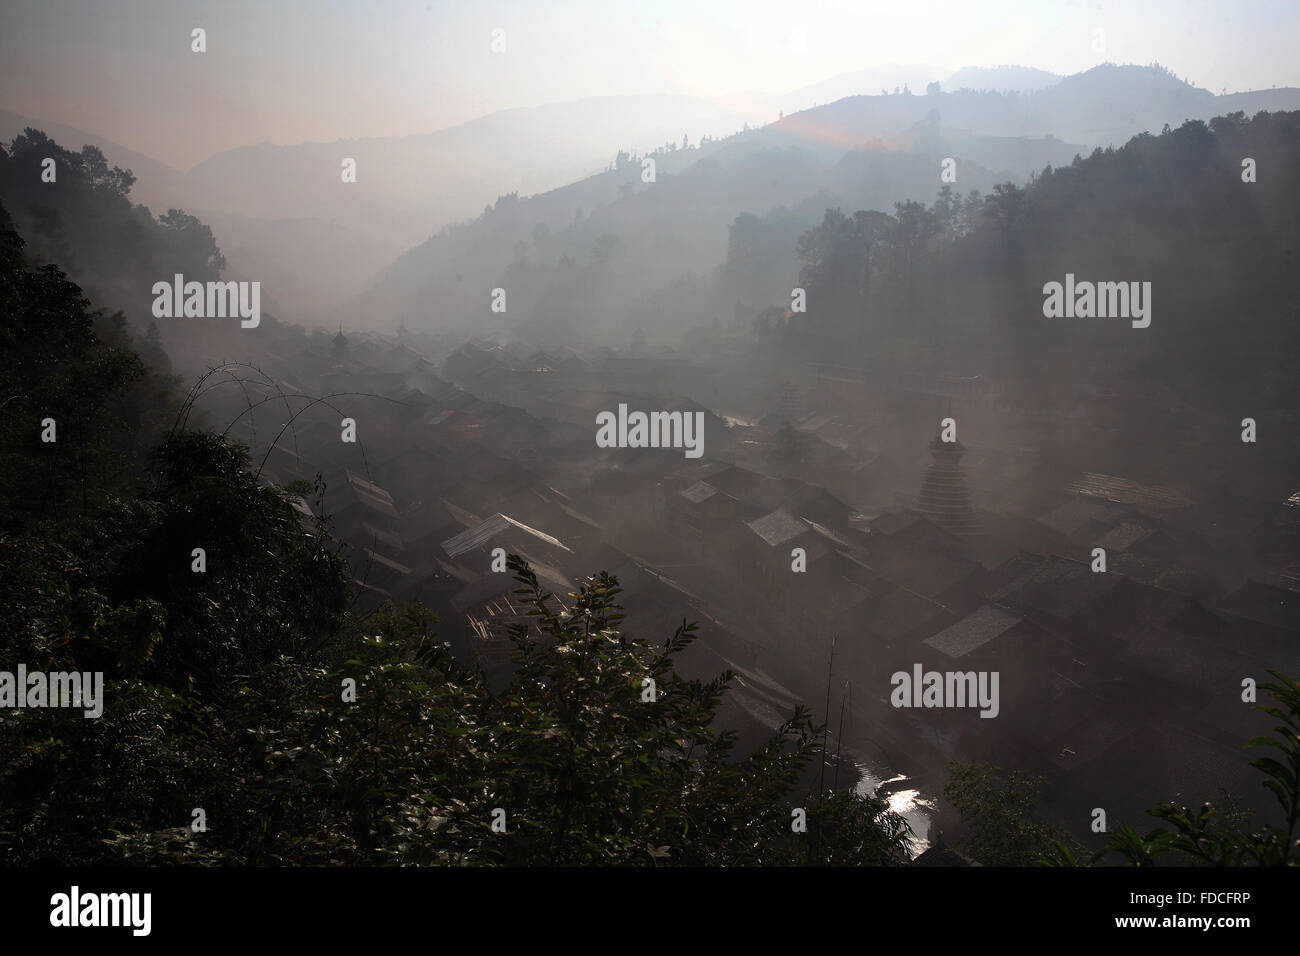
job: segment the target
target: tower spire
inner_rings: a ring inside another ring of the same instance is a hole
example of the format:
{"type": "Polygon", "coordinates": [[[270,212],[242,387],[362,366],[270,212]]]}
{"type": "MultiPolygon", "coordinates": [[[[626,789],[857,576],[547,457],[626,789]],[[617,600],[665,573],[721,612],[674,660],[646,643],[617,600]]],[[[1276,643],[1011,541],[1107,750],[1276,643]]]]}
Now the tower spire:
{"type": "Polygon", "coordinates": [[[959,441],[945,442],[938,436],[930,443],[933,459],[924,477],[916,510],[950,533],[962,537],[976,536],[983,533],[983,528],[973,509],[966,485],[964,472],[959,463],[965,449],[959,441]]]}

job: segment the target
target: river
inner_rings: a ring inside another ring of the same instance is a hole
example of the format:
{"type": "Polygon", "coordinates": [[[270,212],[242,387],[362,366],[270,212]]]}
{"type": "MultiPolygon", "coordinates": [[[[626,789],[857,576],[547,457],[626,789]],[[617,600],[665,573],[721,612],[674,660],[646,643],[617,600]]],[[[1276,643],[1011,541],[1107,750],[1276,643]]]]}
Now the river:
{"type": "Polygon", "coordinates": [[[870,795],[883,783],[887,783],[888,793],[882,794],[888,802],[889,809],[902,815],[912,828],[911,846],[913,858],[929,848],[930,827],[935,807],[935,801],[919,789],[908,786],[909,778],[904,775],[882,770],[859,757],[853,762],[862,775],[855,789],[859,794],[870,795]]]}

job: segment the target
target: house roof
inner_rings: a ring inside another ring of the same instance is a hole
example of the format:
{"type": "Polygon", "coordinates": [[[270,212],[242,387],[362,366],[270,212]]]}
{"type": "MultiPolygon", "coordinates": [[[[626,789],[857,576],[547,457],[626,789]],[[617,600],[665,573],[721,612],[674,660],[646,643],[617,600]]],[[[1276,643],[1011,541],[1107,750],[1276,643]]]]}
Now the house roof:
{"type": "Polygon", "coordinates": [[[1106,594],[1104,600],[1089,611],[1090,627],[1122,637],[1140,640],[1153,629],[1164,627],[1199,606],[1194,598],[1168,590],[1154,587],[1123,577],[1119,583],[1106,594]]]}
{"type": "Polygon", "coordinates": [[[454,520],[468,528],[472,528],[480,524],[483,521],[477,515],[451,502],[444,499],[442,503],[454,520]]]}
{"type": "Polygon", "coordinates": [[[443,542],[441,546],[446,554],[453,559],[464,553],[483,547],[496,537],[512,528],[525,533],[541,541],[566,551],[571,550],[552,536],[523,524],[504,514],[496,513],[475,526],[443,542]]]}
{"type": "Polygon", "coordinates": [[[712,459],[706,459],[698,461],[692,461],[685,464],[672,471],[672,476],[694,484],[714,477],[735,467],[729,463],[712,459]]]}
{"type": "Polygon", "coordinates": [[[812,414],[795,426],[798,431],[811,433],[819,430],[831,422],[833,418],[833,415],[821,414],[812,414]]]}
{"type": "Polygon", "coordinates": [[[869,523],[870,530],[875,533],[890,535],[898,533],[917,521],[922,519],[916,513],[908,511],[901,511],[897,512],[887,512],[877,517],[869,523]]]}
{"type": "Polygon", "coordinates": [[[704,481],[700,481],[684,490],[679,493],[682,497],[694,503],[699,504],[715,495],[718,492],[716,488],[704,481]]]}
{"type": "Polygon", "coordinates": [[[1058,556],[1050,556],[1040,560],[1022,575],[993,595],[1001,602],[1012,606],[1040,611],[1064,619],[1071,618],[1124,581],[1121,575],[1110,573],[1092,573],[1089,565],[1058,556]]]}
{"type": "Polygon", "coordinates": [[[1134,522],[1124,521],[1113,528],[1096,543],[1104,549],[1122,552],[1155,534],[1155,529],[1134,522]]]}
{"type": "Polygon", "coordinates": [[[1174,489],[1165,486],[1143,485],[1133,480],[1117,476],[1087,473],[1071,484],[1070,491],[1111,501],[1151,508],[1177,508],[1191,505],[1191,501],[1174,489]]]}
{"type": "Polygon", "coordinates": [[[370,560],[399,575],[406,576],[412,574],[412,569],[367,548],[363,548],[362,551],[370,560]]]}
{"type": "Polygon", "coordinates": [[[1040,523],[1066,536],[1071,536],[1091,522],[1106,523],[1127,510],[1127,508],[1080,495],[1076,495],[1066,502],[1039,518],[1040,523]]]}
{"type": "Polygon", "coordinates": [[[863,605],[858,618],[864,629],[889,641],[897,641],[929,632],[933,628],[952,622],[953,616],[946,608],[922,595],[904,588],[886,586],[881,589],[879,595],[867,604],[863,605]]]}
{"type": "Polygon", "coordinates": [[[949,627],[927,639],[924,643],[953,658],[960,658],[984,646],[1022,621],[1020,616],[996,607],[985,605],[949,627]]]}
{"type": "Polygon", "coordinates": [[[770,546],[774,547],[798,537],[809,530],[809,526],[801,520],[793,516],[782,508],[778,509],[760,518],[744,523],[770,546]]]}
{"type": "Polygon", "coordinates": [[[392,497],[386,490],[362,478],[347,469],[346,474],[349,484],[359,500],[368,507],[388,517],[397,518],[397,514],[392,497]]]}
{"type": "Polygon", "coordinates": [[[910,865],[928,867],[982,867],[980,863],[952,848],[931,846],[912,860],[910,865]]]}
{"type": "Polygon", "coordinates": [[[1101,756],[1125,739],[1137,733],[1145,741],[1151,728],[1137,725],[1130,714],[1117,714],[1104,712],[1094,712],[1047,744],[1046,750],[1052,763],[1064,770],[1073,770],[1101,756]]]}
{"type": "Polygon", "coordinates": [[[1300,631],[1300,593],[1283,588],[1276,587],[1256,580],[1249,580],[1246,584],[1221,602],[1223,608],[1240,617],[1269,624],[1294,631],[1300,631]]]}
{"type": "Polygon", "coordinates": [[[375,526],[363,519],[361,523],[361,529],[363,536],[369,536],[373,541],[381,542],[395,552],[401,552],[404,548],[404,543],[400,535],[375,526]]]}
{"type": "Polygon", "coordinates": [[[853,542],[850,542],[845,536],[830,529],[814,521],[805,518],[804,520],[813,531],[842,548],[847,549],[853,547],[853,542]]]}

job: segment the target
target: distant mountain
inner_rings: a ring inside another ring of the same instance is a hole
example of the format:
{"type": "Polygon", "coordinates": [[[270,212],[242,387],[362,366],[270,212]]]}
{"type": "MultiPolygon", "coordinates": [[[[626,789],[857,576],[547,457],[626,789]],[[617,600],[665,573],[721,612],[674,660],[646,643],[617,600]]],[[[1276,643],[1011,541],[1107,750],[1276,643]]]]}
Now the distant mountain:
{"type": "MultiPolygon", "coordinates": [[[[1178,126],[1188,119],[1209,119],[1226,111],[1213,93],[1192,85],[1159,68],[1105,64],[1063,79],[1057,84],[1024,98],[1024,108],[1019,117],[1019,127],[1008,130],[1011,134],[1040,135],[1052,132],[1061,137],[1099,146],[1118,146],[1141,132],[1159,133],[1163,125],[1178,126]]],[[[1293,102],[1300,106],[1300,90],[1296,90],[1293,102]]]]}
{"type": "MultiPolygon", "coordinates": [[[[713,273],[727,258],[730,226],[742,212],[762,215],[783,206],[784,256],[754,294],[761,296],[794,280],[793,247],[797,234],[818,223],[827,207],[893,209],[893,204],[912,197],[932,202],[939,188],[938,157],[912,150],[910,133],[889,147],[854,142],[847,145],[804,135],[796,122],[792,132],[780,124],[746,132],[704,147],[657,156],[657,181],[643,184],[638,162],[547,193],[501,202],[477,219],[447,230],[404,254],[358,298],[343,305],[335,318],[351,328],[363,323],[435,331],[472,328],[481,332],[517,330],[522,324],[560,336],[581,337],[585,342],[623,346],[636,326],[663,334],[697,325],[702,314],[734,304],[714,297],[713,273]],[[492,314],[488,303],[493,288],[507,289],[507,313],[492,314]]],[[[990,190],[1000,178],[972,162],[963,162],[961,190],[990,190]]],[[[1053,148],[1053,161],[1072,158],[1075,152],[1062,143],[1039,143],[1053,148]]]]}
{"type": "Polygon", "coordinates": [[[913,93],[922,93],[928,83],[939,77],[940,71],[929,67],[886,64],[843,74],[785,93],[747,93],[721,97],[719,101],[740,111],[749,117],[751,125],[765,124],[778,119],[781,113],[792,113],[857,95],[875,95],[906,87],[913,93]]]}
{"type": "Polygon", "coordinates": [[[1187,119],[1205,119],[1232,111],[1286,110],[1300,108],[1300,89],[1278,89],[1218,97],[1157,68],[1106,64],[1067,78],[1029,95],[945,89],[936,95],[856,96],[788,117],[775,126],[794,136],[850,145],[896,135],[926,121],[931,111],[938,111],[941,129],[958,136],[1027,137],[1052,137],[1091,148],[1121,145],[1134,135],[1144,131],[1158,133],[1165,123],[1175,127],[1187,119]]]}
{"type": "MultiPolygon", "coordinates": [[[[469,221],[502,195],[537,196],[526,205],[530,221],[478,238],[477,259],[515,261],[508,244],[529,241],[536,225],[557,233],[601,208],[609,233],[641,228],[643,198],[638,168],[613,175],[605,171],[620,149],[643,154],[670,141],[676,147],[657,156],[660,176],[683,176],[706,159],[712,165],[680,185],[693,204],[675,223],[666,209],[653,213],[659,225],[644,235],[672,247],[655,261],[666,266],[683,259],[701,275],[718,265],[729,221],[744,210],[762,214],[779,205],[793,206],[822,191],[866,207],[911,196],[933,198],[935,158],[949,156],[962,160],[961,191],[1008,179],[1021,182],[1047,164],[1062,165],[1098,146],[1120,145],[1137,133],[1231,112],[1300,109],[1300,89],[1276,89],[1218,97],[1157,68],[1106,65],[1063,79],[1028,67],[968,68],[951,75],[937,94],[925,94],[929,71],[886,65],[848,74],[772,99],[729,97],[717,102],[682,96],[604,97],[498,113],[430,134],[280,146],[266,143],[218,153],[185,173],[91,133],[0,111],[0,136],[8,140],[25,126],[40,127],[69,149],[93,142],[112,163],[133,169],[138,179],[131,198],[156,210],[183,207],[210,223],[234,275],[265,280],[264,294],[286,320],[321,321],[323,309],[353,300],[369,273],[450,223],[469,221]],[[886,179],[854,184],[843,160],[851,152],[895,153],[886,179]],[[357,182],[344,184],[339,176],[344,157],[357,160],[357,182]],[[824,104],[790,112],[777,122],[781,101],[824,104]],[[963,90],[958,85],[1037,90],[1030,93],[963,90]],[[906,84],[908,93],[879,95],[906,84]],[[715,140],[749,124],[748,132],[715,140]],[[716,139],[695,149],[706,132],[716,139]],[[704,232],[672,235],[688,226],[704,232]]],[[[574,233],[594,241],[590,221],[574,233]]],[[[370,309],[368,320],[387,315],[370,309]]]]}
{"type": "Polygon", "coordinates": [[[175,205],[199,215],[211,225],[234,275],[266,280],[265,295],[277,301],[282,318],[306,320],[319,316],[319,308],[357,293],[369,272],[450,222],[472,218],[501,194],[541,192],[583,179],[607,167],[620,149],[638,152],[741,130],[747,115],[725,105],[695,97],[651,95],[597,98],[500,112],[435,133],[284,146],[266,143],[220,152],[183,173],[95,134],[10,113],[0,114],[0,136],[7,141],[28,125],[43,129],[62,145],[75,149],[88,142],[101,147],[110,163],[134,170],[138,179],[131,198],[159,211],[175,205]],[[357,160],[357,182],[344,184],[340,176],[344,158],[357,160]]]}
{"type": "Polygon", "coordinates": [[[966,67],[953,74],[943,82],[943,87],[949,90],[969,89],[979,91],[987,90],[1000,92],[1013,91],[1023,94],[1030,93],[1058,83],[1063,76],[1034,68],[1021,66],[1000,66],[994,68],[966,67]]]}
{"type": "Polygon", "coordinates": [[[727,256],[730,228],[742,212],[769,219],[763,241],[788,248],[784,256],[770,255],[762,283],[749,283],[757,304],[769,304],[797,276],[793,241],[831,206],[892,212],[894,203],[910,198],[930,204],[940,188],[939,163],[946,156],[958,160],[957,192],[962,195],[1009,180],[1022,184],[1049,165],[1062,168],[1099,147],[1122,145],[1137,134],[1239,110],[1300,109],[1300,89],[1217,97],[1159,68],[1103,65],[1028,94],[965,90],[848,97],[696,149],[665,154],[654,186],[641,183],[639,165],[604,173],[553,191],[500,204],[478,219],[432,238],[399,258],[361,297],[345,304],[337,318],[438,330],[469,327],[519,331],[521,324],[623,346],[635,327],[674,331],[735,304],[711,280],[727,256]],[[509,288],[508,313],[493,315],[488,306],[492,288],[509,288]]]}
{"type": "Polygon", "coordinates": [[[389,238],[410,246],[445,223],[474,216],[500,194],[540,192],[591,175],[608,165],[620,149],[644,152],[671,142],[735,132],[744,125],[744,117],[733,109],[691,96],[600,97],[495,113],[464,124],[427,134],[282,146],[266,143],[219,153],[196,165],[188,174],[189,187],[210,207],[247,216],[278,218],[316,218],[336,220],[371,238],[389,238]],[[344,185],[339,176],[343,158],[357,161],[357,183],[344,185]]]}

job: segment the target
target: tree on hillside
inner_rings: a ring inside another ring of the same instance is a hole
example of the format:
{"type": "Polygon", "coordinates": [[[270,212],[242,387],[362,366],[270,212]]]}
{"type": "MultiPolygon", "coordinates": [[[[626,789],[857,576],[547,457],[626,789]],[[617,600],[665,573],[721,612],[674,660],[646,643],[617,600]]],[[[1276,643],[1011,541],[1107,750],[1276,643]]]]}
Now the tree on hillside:
{"type": "Polygon", "coordinates": [[[113,486],[120,468],[120,443],[114,442],[131,424],[115,417],[108,400],[142,375],[144,369],[131,351],[104,345],[96,330],[113,319],[93,310],[79,289],[54,265],[32,268],[26,260],[23,241],[10,225],[0,225],[0,402],[6,411],[0,421],[0,501],[4,501],[4,522],[10,530],[58,514],[88,510],[105,488],[113,486]]]}
{"type": "Polygon", "coordinates": [[[931,239],[937,231],[937,224],[934,214],[919,202],[910,200],[895,204],[895,225],[892,232],[892,243],[897,271],[903,286],[908,317],[915,317],[915,279],[919,260],[926,250],[931,239]]]}
{"type": "Polygon", "coordinates": [[[837,327],[851,329],[859,336],[865,323],[874,277],[884,267],[882,252],[891,248],[896,239],[897,222],[886,214],[873,211],[861,211],[848,218],[839,209],[828,209],[821,224],[801,235],[796,246],[796,257],[803,263],[799,275],[800,284],[806,289],[810,300],[816,303],[818,317],[813,324],[827,330],[837,327]]]}
{"type": "MultiPolygon", "coordinates": [[[[131,203],[130,192],[136,180],[133,172],[109,165],[100,148],[88,144],[77,153],[60,146],[39,130],[29,128],[14,139],[7,150],[0,146],[0,200],[10,211],[18,231],[28,239],[27,256],[38,263],[56,263],[81,286],[98,292],[97,298],[125,308],[149,300],[135,292],[178,272],[199,281],[215,280],[227,265],[208,226],[181,210],[170,210],[156,220],[146,207],[131,203]],[[45,181],[46,161],[53,160],[54,181],[45,181]]],[[[147,316],[134,313],[129,317],[143,321],[147,316]]]]}
{"type": "Polygon", "coordinates": [[[166,240],[176,257],[177,265],[188,281],[192,280],[205,282],[218,279],[226,267],[226,261],[216,244],[211,228],[194,216],[177,209],[170,209],[157,220],[166,240]]]}
{"type": "Polygon", "coordinates": [[[1025,211],[1025,192],[1013,183],[1007,182],[995,185],[992,192],[985,200],[984,212],[995,224],[1001,236],[1004,250],[1010,251],[1014,248],[1019,237],[1019,232],[1024,223],[1025,211]]]}

